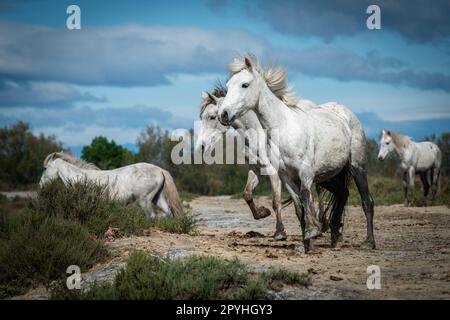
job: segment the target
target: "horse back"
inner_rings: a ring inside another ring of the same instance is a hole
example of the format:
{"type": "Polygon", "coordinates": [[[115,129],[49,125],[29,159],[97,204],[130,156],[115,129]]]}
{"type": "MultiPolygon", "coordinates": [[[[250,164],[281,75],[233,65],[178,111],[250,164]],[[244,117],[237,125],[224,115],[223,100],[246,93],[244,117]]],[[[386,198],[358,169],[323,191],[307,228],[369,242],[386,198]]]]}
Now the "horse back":
{"type": "Polygon", "coordinates": [[[417,159],[416,166],[416,171],[418,172],[425,171],[431,168],[436,167],[440,167],[441,163],[441,154],[440,150],[438,146],[431,142],[425,141],[427,142],[421,142],[416,144],[417,159]]]}

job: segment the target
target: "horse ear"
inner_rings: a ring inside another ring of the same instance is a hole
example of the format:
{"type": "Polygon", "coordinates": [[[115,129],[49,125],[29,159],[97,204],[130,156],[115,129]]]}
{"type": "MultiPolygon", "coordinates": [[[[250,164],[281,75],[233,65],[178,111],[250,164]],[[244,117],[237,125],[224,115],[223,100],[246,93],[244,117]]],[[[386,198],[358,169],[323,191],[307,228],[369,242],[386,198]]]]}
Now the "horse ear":
{"type": "Polygon", "coordinates": [[[252,69],[252,61],[247,57],[245,57],[245,63],[246,67],[250,70],[252,69]]]}
{"type": "Polygon", "coordinates": [[[202,91],[202,95],[201,93],[202,97],[202,99],[205,100],[208,98],[209,93],[208,93],[204,91],[202,91]]]}
{"type": "Polygon", "coordinates": [[[209,98],[216,103],[217,103],[218,98],[212,94],[208,93],[209,98]]]}
{"type": "Polygon", "coordinates": [[[387,130],[389,131],[386,132],[388,136],[391,136],[391,131],[387,130]]]}

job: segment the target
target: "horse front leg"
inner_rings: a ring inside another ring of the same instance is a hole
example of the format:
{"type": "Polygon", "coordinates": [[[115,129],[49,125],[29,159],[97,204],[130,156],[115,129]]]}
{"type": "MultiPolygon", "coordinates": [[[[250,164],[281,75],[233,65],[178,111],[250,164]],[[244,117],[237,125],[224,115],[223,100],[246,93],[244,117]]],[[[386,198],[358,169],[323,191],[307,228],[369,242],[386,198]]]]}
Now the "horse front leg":
{"type": "MultiPolygon", "coordinates": [[[[301,203],[299,195],[298,196],[299,191],[297,187],[290,178],[285,175],[284,174],[281,178],[286,189],[290,195],[294,204],[295,212],[298,219],[301,227],[303,238],[305,234],[305,221],[304,216],[305,216],[304,212],[305,212],[303,205],[301,203]]],[[[304,240],[300,246],[296,246],[296,250],[305,253],[309,252],[309,239],[306,243],[304,240]]]]}
{"type": "Polygon", "coordinates": [[[266,217],[271,214],[270,210],[264,207],[257,208],[254,202],[253,197],[253,190],[255,189],[259,182],[260,171],[258,167],[254,165],[250,165],[248,175],[247,182],[244,191],[243,196],[253,215],[254,219],[258,220],[266,217]]]}
{"type": "Polygon", "coordinates": [[[273,174],[269,176],[271,185],[272,193],[272,203],[273,209],[276,214],[276,230],[274,235],[274,239],[278,241],[282,241],[288,239],[282,222],[281,213],[281,206],[282,208],[281,199],[281,182],[280,178],[278,174],[273,174]]]}
{"type": "Polygon", "coordinates": [[[408,172],[408,204],[409,206],[413,206],[414,204],[414,185],[415,175],[415,171],[414,167],[409,167],[408,172]]]}
{"type": "MultiPolygon", "coordinates": [[[[312,194],[309,187],[303,183],[300,192],[300,199],[305,209],[305,229],[304,240],[307,241],[315,238],[321,234],[321,228],[322,228],[321,224],[317,218],[312,198],[312,194]]],[[[312,250],[312,242],[310,246],[312,250]]]]}
{"type": "Polygon", "coordinates": [[[406,169],[403,174],[403,181],[402,181],[404,193],[404,206],[407,207],[408,205],[408,184],[409,186],[408,177],[408,172],[406,169]]]}

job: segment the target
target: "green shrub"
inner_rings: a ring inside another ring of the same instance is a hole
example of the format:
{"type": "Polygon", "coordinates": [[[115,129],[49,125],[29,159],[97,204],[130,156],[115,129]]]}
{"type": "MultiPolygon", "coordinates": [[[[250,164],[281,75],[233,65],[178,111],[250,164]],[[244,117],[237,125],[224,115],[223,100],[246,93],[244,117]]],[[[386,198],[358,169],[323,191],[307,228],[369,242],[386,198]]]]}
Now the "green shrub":
{"type": "Polygon", "coordinates": [[[77,223],[56,218],[43,216],[39,212],[31,211],[26,215],[15,216],[3,214],[0,215],[0,297],[4,298],[13,295],[20,294],[33,285],[42,284],[48,285],[50,281],[65,275],[66,269],[69,265],[77,265],[83,270],[89,269],[96,263],[107,257],[107,252],[102,243],[93,239],[86,228],[77,223]]]}
{"type": "Polygon", "coordinates": [[[95,285],[87,292],[67,290],[63,282],[58,283],[51,291],[51,299],[179,299],[260,299],[264,297],[272,282],[277,281],[293,285],[307,285],[311,282],[307,276],[299,275],[282,269],[272,270],[266,273],[252,274],[248,268],[236,259],[229,261],[214,257],[206,256],[192,256],[184,260],[166,260],[143,252],[135,251],[130,256],[127,266],[118,273],[113,283],[95,285]]]}
{"type": "Polygon", "coordinates": [[[31,208],[47,216],[54,217],[76,221],[86,226],[93,235],[102,236],[109,227],[119,228],[122,234],[126,235],[135,234],[142,234],[144,230],[149,229],[152,223],[146,218],[142,210],[137,204],[127,205],[113,199],[112,200],[105,187],[88,181],[74,182],[67,186],[64,185],[61,180],[57,179],[48,183],[38,190],[37,198],[31,201],[31,208]]]}
{"type": "Polygon", "coordinates": [[[290,285],[298,285],[307,286],[311,284],[311,277],[307,274],[301,274],[294,272],[281,268],[273,268],[264,274],[266,278],[269,282],[278,281],[290,285]]]}
{"type": "Polygon", "coordinates": [[[195,234],[196,225],[198,221],[195,215],[189,214],[185,214],[187,215],[176,217],[164,217],[149,219],[152,226],[162,230],[170,233],[185,234],[195,234]]]}

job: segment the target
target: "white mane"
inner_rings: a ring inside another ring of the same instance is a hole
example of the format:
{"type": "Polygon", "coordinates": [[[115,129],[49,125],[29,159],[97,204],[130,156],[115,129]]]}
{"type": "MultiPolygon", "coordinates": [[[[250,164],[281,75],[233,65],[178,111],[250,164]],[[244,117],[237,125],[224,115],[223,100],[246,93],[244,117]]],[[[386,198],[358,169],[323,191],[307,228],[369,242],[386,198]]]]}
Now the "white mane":
{"type": "Polygon", "coordinates": [[[78,167],[82,169],[100,170],[97,166],[91,163],[85,161],[81,159],[77,159],[76,157],[69,153],[61,151],[62,152],[54,152],[50,154],[46,157],[44,161],[43,166],[46,167],[49,162],[54,160],[57,159],[61,159],[78,167]]]}
{"type": "Polygon", "coordinates": [[[288,83],[286,79],[287,73],[286,69],[273,64],[271,67],[267,67],[262,70],[259,65],[259,62],[256,56],[249,54],[244,55],[239,55],[233,59],[233,61],[227,66],[232,76],[233,75],[247,68],[245,61],[246,58],[250,60],[253,68],[262,75],[267,85],[274,95],[281,100],[290,107],[295,107],[298,103],[298,99],[293,91],[293,86],[288,83]]]}

